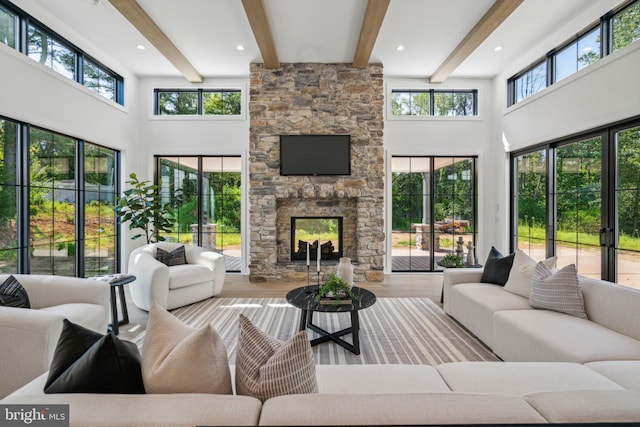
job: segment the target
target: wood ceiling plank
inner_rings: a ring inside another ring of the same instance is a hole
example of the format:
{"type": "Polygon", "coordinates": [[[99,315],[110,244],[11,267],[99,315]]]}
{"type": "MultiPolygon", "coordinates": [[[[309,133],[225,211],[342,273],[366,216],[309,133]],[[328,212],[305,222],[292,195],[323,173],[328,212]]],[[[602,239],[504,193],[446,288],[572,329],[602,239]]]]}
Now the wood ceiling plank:
{"type": "Polygon", "coordinates": [[[354,53],[353,67],[358,68],[363,68],[367,66],[380,29],[390,2],[390,0],[368,0],[367,6],[355,54],[354,53]]]}
{"type": "Polygon", "coordinates": [[[280,68],[280,62],[277,53],[270,25],[263,0],[241,0],[256,41],[260,50],[265,67],[271,69],[280,68]]]}
{"type": "Polygon", "coordinates": [[[497,0],[485,14],[437,69],[430,78],[430,83],[442,83],[491,33],[503,23],[506,18],[525,0],[497,0]]]}
{"type": "Polygon", "coordinates": [[[135,0],[109,0],[110,3],[162,54],[181,72],[188,81],[195,83],[199,83],[203,82],[203,78],[200,74],[190,62],[165,34],[144,10],[135,0]]]}

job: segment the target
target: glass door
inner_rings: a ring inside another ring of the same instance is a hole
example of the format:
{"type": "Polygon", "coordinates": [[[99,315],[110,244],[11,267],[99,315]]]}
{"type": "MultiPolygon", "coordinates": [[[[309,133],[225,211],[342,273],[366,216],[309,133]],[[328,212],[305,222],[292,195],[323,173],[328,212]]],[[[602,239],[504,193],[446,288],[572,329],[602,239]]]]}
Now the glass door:
{"type": "Polygon", "coordinates": [[[439,269],[437,262],[447,254],[454,253],[462,246],[464,261],[470,244],[475,246],[476,236],[475,158],[471,157],[392,157],[392,200],[391,241],[392,272],[434,271],[439,269]]]}
{"type": "Polygon", "coordinates": [[[615,257],[612,266],[609,279],[624,285],[640,289],[640,127],[634,127],[615,132],[615,159],[617,166],[615,197],[614,205],[616,209],[611,226],[604,230],[603,243],[609,252],[609,257],[615,257]]]}

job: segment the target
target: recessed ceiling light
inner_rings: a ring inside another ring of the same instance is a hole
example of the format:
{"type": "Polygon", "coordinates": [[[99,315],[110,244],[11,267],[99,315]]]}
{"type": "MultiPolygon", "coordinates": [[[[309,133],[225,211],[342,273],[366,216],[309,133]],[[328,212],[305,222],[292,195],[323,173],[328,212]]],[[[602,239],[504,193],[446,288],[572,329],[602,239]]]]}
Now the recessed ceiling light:
{"type": "Polygon", "coordinates": [[[102,4],[102,0],[88,0],[89,3],[94,6],[100,6],[102,4]]]}
{"type": "Polygon", "coordinates": [[[498,52],[504,49],[503,48],[502,46],[498,46],[494,48],[495,53],[496,52],[498,52]]]}
{"type": "Polygon", "coordinates": [[[397,51],[403,51],[405,49],[404,45],[398,45],[396,48],[397,51]]]}
{"type": "Polygon", "coordinates": [[[245,49],[246,48],[242,45],[240,44],[236,46],[236,49],[239,51],[244,51],[245,49]]]}
{"type": "Polygon", "coordinates": [[[139,43],[136,47],[138,48],[136,49],[142,50],[146,50],[146,47],[144,45],[140,44],[139,43]]]}

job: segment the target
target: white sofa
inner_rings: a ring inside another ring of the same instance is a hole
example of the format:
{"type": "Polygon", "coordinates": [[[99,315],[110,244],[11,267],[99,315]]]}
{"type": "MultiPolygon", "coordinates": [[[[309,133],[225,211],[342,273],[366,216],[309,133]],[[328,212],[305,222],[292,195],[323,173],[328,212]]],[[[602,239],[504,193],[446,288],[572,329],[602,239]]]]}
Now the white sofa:
{"type": "Polygon", "coordinates": [[[316,365],[319,394],[278,396],[262,403],[253,397],[206,394],[147,394],[143,395],[89,394],[42,394],[46,373],[0,402],[4,404],[70,404],[70,426],[115,426],[274,425],[404,425],[465,424],[515,424],[640,422],[640,361],[613,361],[590,364],[517,362],[469,362],[449,363],[436,366],[414,365],[316,365]]]}
{"type": "Polygon", "coordinates": [[[444,273],[443,287],[444,311],[454,318],[484,342],[497,356],[506,361],[526,361],[573,362],[582,363],[611,360],[640,360],[640,291],[601,280],[579,277],[588,320],[553,311],[531,308],[526,298],[504,290],[501,286],[481,282],[482,269],[447,269],[444,273]]]}
{"type": "Polygon", "coordinates": [[[185,249],[187,264],[169,267],[156,259],[157,247],[169,252],[183,245],[176,243],[161,242],[145,245],[132,251],[129,258],[128,273],[136,276],[136,280],[130,285],[130,291],[133,303],[139,308],[148,311],[154,301],[164,308],[169,310],[203,300],[220,294],[223,288],[226,271],[224,256],[209,249],[193,245],[184,245],[185,249]]]}
{"type": "MultiPolygon", "coordinates": [[[[44,275],[27,275],[13,274],[26,290],[29,298],[31,309],[6,307],[0,307],[0,341],[2,348],[0,355],[0,398],[5,396],[48,370],[61,332],[64,318],[100,333],[106,333],[109,320],[110,285],[105,282],[71,277],[44,275]]],[[[0,283],[4,282],[9,275],[0,275],[0,283]]]]}

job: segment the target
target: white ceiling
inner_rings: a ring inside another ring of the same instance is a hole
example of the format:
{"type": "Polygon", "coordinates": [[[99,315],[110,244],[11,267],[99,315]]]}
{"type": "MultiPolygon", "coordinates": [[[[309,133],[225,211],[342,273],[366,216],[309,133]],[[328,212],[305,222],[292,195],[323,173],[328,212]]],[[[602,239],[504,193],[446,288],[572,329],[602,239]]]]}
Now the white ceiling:
{"type": "MultiPolygon", "coordinates": [[[[495,0],[391,0],[369,62],[383,62],[385,75],[404,77],[429,77],[491,6],[495,0]],[[405,45],[404,51],[396,51],[397,45],[405,45]]],[[[240,0],[139,0],[137,1],[201,74],[206,77],[248,77],[250,62],[263,62],[240,0]],[[243,52],[235,48],[240,44],[246,48],[243,52]]],[[[139,76],[180,76],[179,72],[106,0],[96,7],[87,0],[13,0],[13,2],[118,72],[122,67],[139,76]],[[135,47],[139,44],[145,45],[147,50],[141,51],[135,47]]],[[[352,62],[366,6],[368,0],[264,0],[280,62],[352,62]]],[[[469,57],[452,73],[451,77],[492,77],[521,58],[527,49],[588,8],[597,4],[601,7],[611,7],[622,0],[525,0],[521,6],[469,57]],[[495,52],[495,46],[502,46],[503,50],[495,52]]]]}

